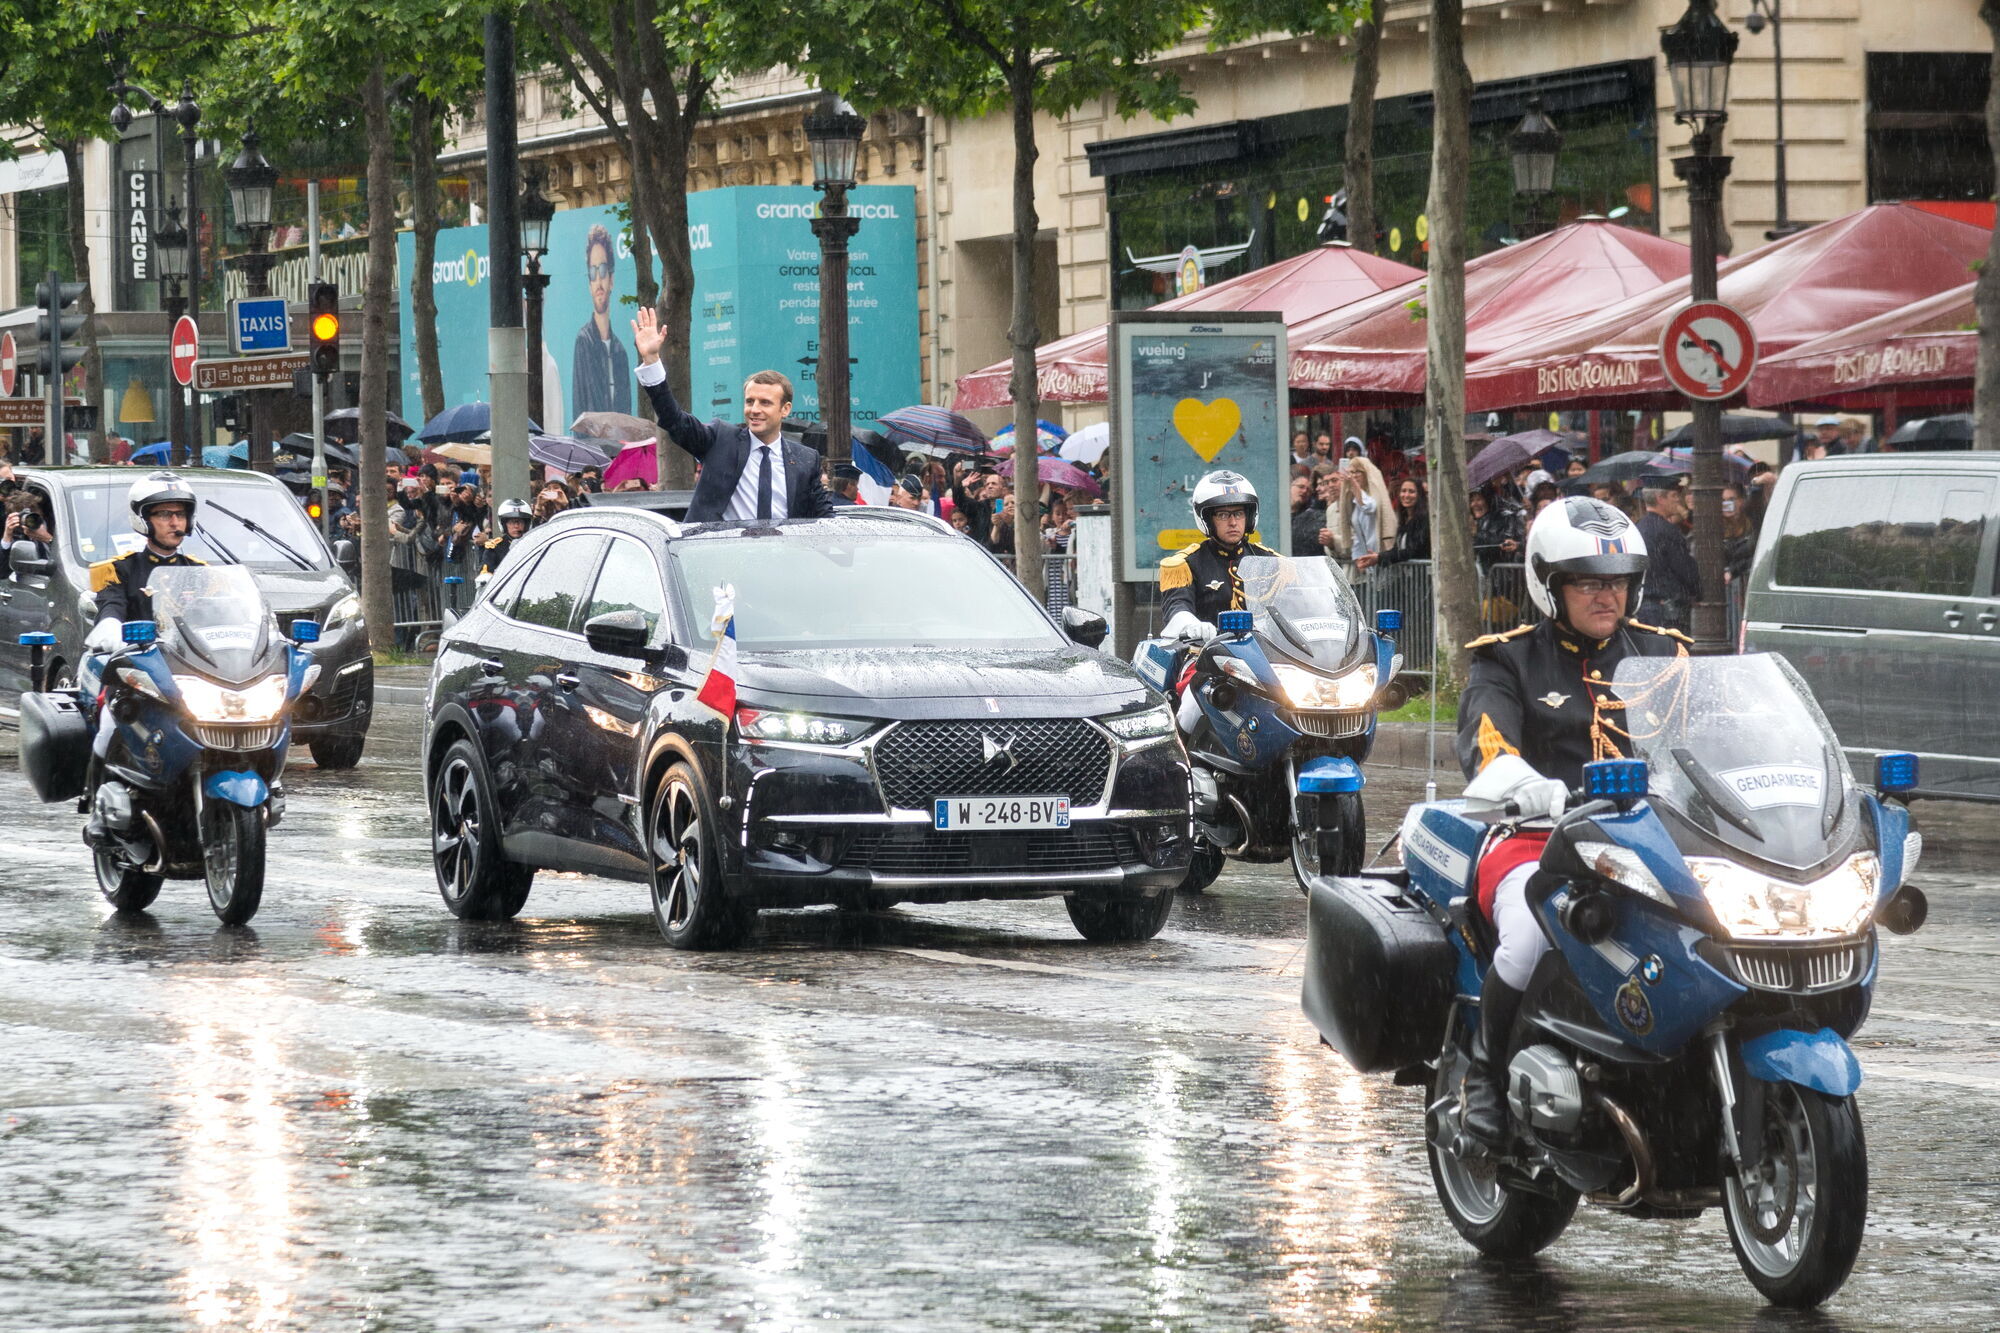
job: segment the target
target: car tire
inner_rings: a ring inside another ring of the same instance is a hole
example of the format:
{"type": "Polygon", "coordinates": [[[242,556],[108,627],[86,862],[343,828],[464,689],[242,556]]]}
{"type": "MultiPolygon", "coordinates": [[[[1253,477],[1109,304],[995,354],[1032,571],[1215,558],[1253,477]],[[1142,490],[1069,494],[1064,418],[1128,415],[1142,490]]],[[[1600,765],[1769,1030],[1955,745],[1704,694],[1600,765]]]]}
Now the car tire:
{"type": "Polygon", "coordinates": [[[730,949],[743,942],[755,924],[756,910],[729,898],[721,870],[719,850],[720,822],[708,793],[694,769],[683,761],[671,765],[647,799],[646,818],[650,898],[657,926],[671,947],[686,950],[730,949]]]}
{"type": "Polygon", "coordinates": [[[367,737],[366,730],[342,730],[326,733],[309,741],[308,746],[316,765],[321,769],[342,770],[354,768],[361,760],[367,737]]]}
{"type": "Polygon", "coordinates": [[[1136,895],[1103,898],[1069,895],[1064,901],[1073,925],[1086,940],[1099,943],[1133,942],[1151,939],[1162,930],[1173,910],[1174,893],[1163,890],[1149,897],[1136,895]]]}
{"type": "Polygon", "coordinates": [[[459,739],[447,749],[431,779],[429,798],[432,827],[434,871],[443,902],[455,918],[476,921],[496,921],[514,918],[526,903],[534,875],[534,868],[507,861],[501,851],[497,809],[478,748],[469,740],[459,739]]]}

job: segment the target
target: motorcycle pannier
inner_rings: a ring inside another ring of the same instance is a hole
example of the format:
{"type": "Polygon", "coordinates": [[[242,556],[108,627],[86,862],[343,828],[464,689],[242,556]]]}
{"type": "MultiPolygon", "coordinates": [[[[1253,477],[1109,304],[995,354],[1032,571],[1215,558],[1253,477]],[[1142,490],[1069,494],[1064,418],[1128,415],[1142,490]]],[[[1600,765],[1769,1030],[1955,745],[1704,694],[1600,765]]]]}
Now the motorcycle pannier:
{"type": "Polygon", "coordinates": [[[76,696],[68,693],[25,693],[20,696],[19,763],[40,800],[46,803],[74,799],[84,790],[92,737],[76,696]]]}
{"type": "Polygon", "coordinates": [[[1446,932],[1398,884],[1386,879],[1320,877],[1313,881],[1309,895],[1309,919],[1301,1006],[1324,1039],[1361,1073],[1393,1070],[1434,1058],[1441,1049],[1454,990],[1455,955],[1446,932]]]}

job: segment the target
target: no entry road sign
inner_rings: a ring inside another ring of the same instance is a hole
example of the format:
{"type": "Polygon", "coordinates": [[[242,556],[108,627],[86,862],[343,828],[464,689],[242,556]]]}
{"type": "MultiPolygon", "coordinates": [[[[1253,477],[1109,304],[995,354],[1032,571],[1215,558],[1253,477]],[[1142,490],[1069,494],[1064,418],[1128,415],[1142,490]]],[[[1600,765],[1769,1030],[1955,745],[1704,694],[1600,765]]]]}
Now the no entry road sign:
{"type": "Polygon", "coordinates": [[[1700,401],[1721,401],[1742,391],[1757,363],[1756,337],[1745,317],[1731,307],[1719,302],[1697,302],[1678,313],[1668,323],[1662,337],[1660,352],[1664,373],[1669,382],[1687,396],[1700,401]]]}

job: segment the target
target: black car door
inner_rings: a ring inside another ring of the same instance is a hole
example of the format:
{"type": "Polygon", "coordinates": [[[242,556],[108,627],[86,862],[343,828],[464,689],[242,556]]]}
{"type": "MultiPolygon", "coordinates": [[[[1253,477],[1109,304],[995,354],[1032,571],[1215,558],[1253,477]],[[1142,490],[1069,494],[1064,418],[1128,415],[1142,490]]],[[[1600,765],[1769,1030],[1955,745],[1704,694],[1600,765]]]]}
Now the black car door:
{"type": "Polygon", "coordinates": [[[576,803],[568,789],[575,781],[569,756],[577,726],[567,681],[574,680],[584,645],[580,630],[580,606],[594,579],[605,538],[600,532],[588,531],[561,536],[544,548],[509,610],[507,626],[495,636],[506,682],[515,699],[520,737],[506,790],[496,790],[504,836],[526,839],[517,850],[526,859],[536,859],[550,850],[544,839],[568,837],[566,811],[576,803]]]}

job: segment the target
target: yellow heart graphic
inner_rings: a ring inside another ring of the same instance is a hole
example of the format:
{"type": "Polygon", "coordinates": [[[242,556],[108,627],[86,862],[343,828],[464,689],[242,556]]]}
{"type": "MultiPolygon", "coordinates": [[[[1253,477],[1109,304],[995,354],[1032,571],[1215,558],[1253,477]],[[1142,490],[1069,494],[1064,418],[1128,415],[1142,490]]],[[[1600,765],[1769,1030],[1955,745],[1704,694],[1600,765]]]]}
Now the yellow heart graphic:
{"type": "Polygon", "coordinates": [[[1174,408],[1173,421],[1176,430],[1205,463],[1211,462],[1237,432],[1242,421],[1240,408],[1232,399],[1225,397],[1206,404],[1192,397],[1180,400],[1174,408]]]}

